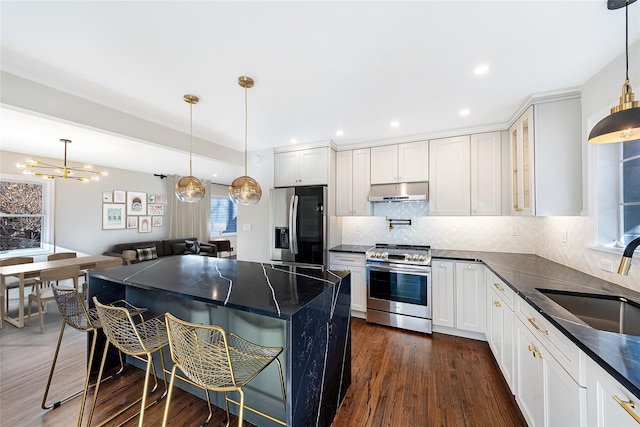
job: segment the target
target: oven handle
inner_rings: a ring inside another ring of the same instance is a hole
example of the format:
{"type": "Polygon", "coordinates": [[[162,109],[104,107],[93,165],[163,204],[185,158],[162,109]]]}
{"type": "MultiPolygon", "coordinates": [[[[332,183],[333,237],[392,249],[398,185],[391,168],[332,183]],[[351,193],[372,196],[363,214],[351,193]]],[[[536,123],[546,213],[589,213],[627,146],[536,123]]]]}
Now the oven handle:
{"type": "Polygon", "coordinates": [[[431,267],[421,266],[411,266],[396,264],[390,264],[388,267],[379,265],[371,264],[366,264],[366,268],[371,271],[390,272],[394,273],[407,274],[413,274],[423,276],[428,276],[431,272],[431,267]]]}

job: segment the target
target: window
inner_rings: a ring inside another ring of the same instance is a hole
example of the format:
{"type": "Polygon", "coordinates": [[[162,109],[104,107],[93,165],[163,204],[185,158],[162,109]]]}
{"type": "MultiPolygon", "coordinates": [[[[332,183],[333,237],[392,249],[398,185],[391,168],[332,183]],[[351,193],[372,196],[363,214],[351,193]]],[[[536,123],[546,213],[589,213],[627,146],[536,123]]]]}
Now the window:
{"type": "Polygon", "coordinates": [[[45,249],[49,240],[50,230],[49,204],[51,188],[51,183],[38,179],[32,179],[24,177],[5,177],[0,178],[0,252],[12,251],[31,252],[35,249],[45,249]]]}
{"type": "Polygon", "coordinates": [[[622,152],[620,164],[620,170],[621,184],[620,182],[621,194],[619,208],[621,221],[620,222],[620,234],[622,243],[627,244],[632,240],[640,236],[640,139],[622,144],[622,152]]]}
{"type": "Polygon", "coordinates": [[[228,234],[229,233],[237,233],[237,206],[227,197],[217,196],[215,195],[211,197],[211,218],[210,222],[211,228],[211,232],[214,236],[218,233],[228,234]]]}

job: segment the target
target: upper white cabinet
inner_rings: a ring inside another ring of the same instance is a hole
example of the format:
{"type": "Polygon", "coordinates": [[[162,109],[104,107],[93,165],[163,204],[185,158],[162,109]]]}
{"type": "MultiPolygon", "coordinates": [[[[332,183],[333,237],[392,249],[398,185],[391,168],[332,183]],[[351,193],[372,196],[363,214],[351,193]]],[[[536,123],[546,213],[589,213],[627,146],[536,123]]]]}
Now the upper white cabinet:
{"type": "Polygon", "coordinates": [[[430,163],[430,209],[432,215],[501,215],[501,138],[499,132],[494,132],[430,140],[430,163]]]}
{"type": "Polygon", "coordinates": [[[580,215],[582,208],[582,130],[581,103],[578,97],[569,98],[536,103],[528,108],[509,129],[511,174],[511,214],[547,216],[558,215],[580,215]]]}
{"type": "Polygon", "coordinates": [[[370,214],[370,204],[368,200],[370,185],[370,148],[356,150],[342,151],[336,153],[336,215],[341,216],[357,215],[364,216],[370,214]]]}
{"type": "Polygon", "coordinates": [[[312,185],[328,185],[329,161],[330,148],[326,147],[322,147],[295,151],[283,152],[278,152],[274,154],[274,183],[275,187],[282,187],[312,185]]]}
{"type": "Polygon", "coordinates": [[[470,215],[470,136],[464,136],[454,137],[431,140],[430,145],[429,164],[430,176],[429,181],[430,191],[429,198],[431,215],[470,215]]]}
{"type": "Polygon", "coordinates": [[[471,187],[471,215],[501,215],[502,195],[501,137],[500,132],[487,133],[471,135],[470,144],[470,151],[471,161],[470,165],[471,177],[470,183],[471,187]]]}
{"type": "Polygon", "coordinates": [[[403,182],[412,182],[427,181],[429,178],[429,145],[428,141],[420,141],[416,142],[376,147],[371,147],[371,184],[381,184],[403,182]]]}

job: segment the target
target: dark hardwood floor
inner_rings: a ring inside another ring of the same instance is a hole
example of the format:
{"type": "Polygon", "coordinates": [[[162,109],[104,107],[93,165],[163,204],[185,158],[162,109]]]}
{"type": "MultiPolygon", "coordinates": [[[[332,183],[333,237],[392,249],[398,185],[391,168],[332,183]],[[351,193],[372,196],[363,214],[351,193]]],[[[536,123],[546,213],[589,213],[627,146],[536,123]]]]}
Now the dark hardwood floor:
{"type": "MultiPolygon", "coordinates": [[[[525,422],[494,360],[486,343],[439,334],[425,335],[369,324],[359,318],[352,321],[352,384],[333,423],[333,427],[376,426],[526,426],[525,422]]],[[[40,404],[59,331],[61,320],[53,302],[48,313],[45,317],[45,335],[40,334],[36,318],[31,326],[20,330],[5,322],[5,328],[0,331],[0,426],[75,426],[81,399],[75,399],[53,410],[41,410],[40,404]]],[[[67,327],[55,377],[50,394],[51,399],[61,398],[82,387],[83,365],[86,358],[86,335],[67,327]]],[[[102,384],[93,425],[97,424],[123,403],[139,397],[142,387],[142,371],[129,366],[119,377],[102,384]]],[[[170,426],[198,426],[207,415],[206,402],[176,389],[172,403],[170,426]]],[[[165,401],[146,410],[145,425],[156,426],[161,424],[165,401]]],[[[209,426],[224,426],[227,418],[223,410],[218,410],[209,426]]],[[[135,418],[127,426],[138,425],[135,418]]],[[[238,425],[234,417],[232,425],[238,425]]]]}

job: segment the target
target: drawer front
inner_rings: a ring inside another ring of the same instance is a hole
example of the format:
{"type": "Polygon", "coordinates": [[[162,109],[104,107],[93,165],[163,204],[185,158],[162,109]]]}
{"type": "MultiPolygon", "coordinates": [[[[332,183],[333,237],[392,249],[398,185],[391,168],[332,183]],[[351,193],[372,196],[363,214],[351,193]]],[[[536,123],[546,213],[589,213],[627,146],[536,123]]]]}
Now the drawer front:
{"type": "Polygon", "coordinates": [[[529,304],[521,298],[517,297],[517,315],[529,330],[533,333],[574,380],[582,387],[586,387],[586,356],[581,350],[529,304]]]}
{"type": "Polygon", "coordinates": [[[352,253],[334,252],[330,252],[330,261],[329,259],[330,268],[333,268],[333,264],[349,264],[364,267],[365,265],[365,254],[352,253]]]}
{"type": "Polygon", "coordinates": [[[502,301],[513,311],[515,308],[515,299],[516,295],[512,288],[507,285],[494,274],[489,272],[489,278],[487,286],[494,289],[502,301]]]}

